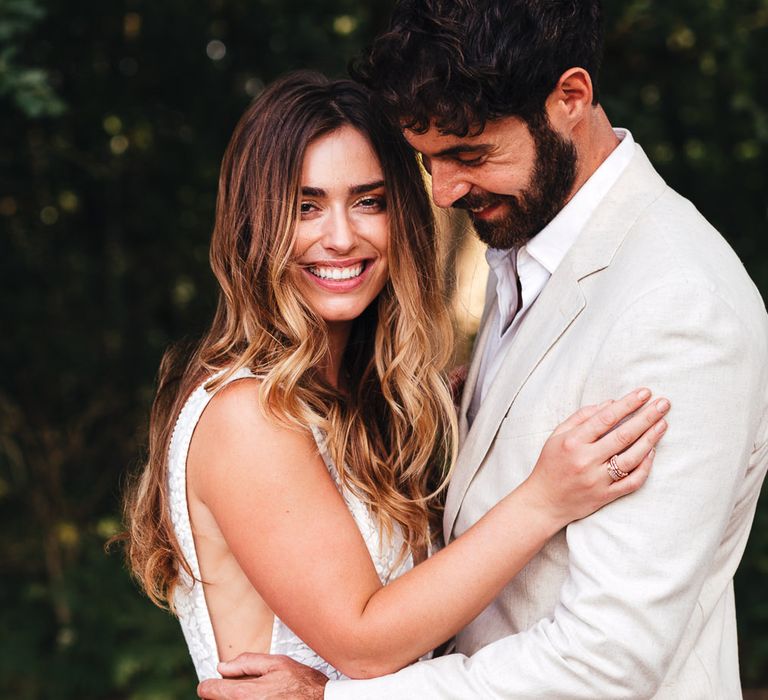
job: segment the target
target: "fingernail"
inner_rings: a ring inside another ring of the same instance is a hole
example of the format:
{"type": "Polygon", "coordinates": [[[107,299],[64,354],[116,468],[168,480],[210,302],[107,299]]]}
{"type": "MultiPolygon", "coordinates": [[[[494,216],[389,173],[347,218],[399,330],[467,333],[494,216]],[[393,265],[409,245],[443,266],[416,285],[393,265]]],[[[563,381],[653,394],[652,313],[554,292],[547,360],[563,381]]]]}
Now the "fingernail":
{"type": "Polygon", "coordinates": [[[648,455],[650,459],[654,459],[656,454],[656,449],[654,448],[652,448],[649,453],[649,455],[648,455]]]}
{"type": "Polygon", "coordinates": [[[664,413],[668,411],[670,407],[670,402],[666,399],[662,399],[657,402],[656,406],[660,413],[664,413]]]}
{"type": "Polygon", "coordinates": [[[637,392],[637,398],[642,401],[644,401],[648,399],[651,395],[651,391],[646,388],[643,388],[637,392]]]}
{"type": "Polygon", "coordinates": [[[656,424],[655,429],[657,433],[661,434],[665,432],[667,428],[667,423],[665,420],[661,420],[656,424]]]}

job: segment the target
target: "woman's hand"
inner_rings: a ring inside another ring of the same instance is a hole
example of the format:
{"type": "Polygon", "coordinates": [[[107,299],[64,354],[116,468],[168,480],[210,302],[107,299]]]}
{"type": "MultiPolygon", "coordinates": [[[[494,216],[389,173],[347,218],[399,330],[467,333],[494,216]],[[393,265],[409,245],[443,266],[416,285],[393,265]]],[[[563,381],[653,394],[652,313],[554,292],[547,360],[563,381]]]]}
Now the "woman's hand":
{"type": "Polygon", "coordinates": [[[586,516],[614,500],[637,490],[647,479],[655,454],[655,446],[666,431],[667,423],[663,417],[671,407],[669,401],[661,397],[649,403],[651,392],[647,389],[638,389],[617,401],[609,401],[599,406],[585,406],[557,427],[544,446],[533,472],[522,486],[537,503],[560,527],[586,516]],[[616,470],[612,476],[609,471],[614,455],[613,466],[616,470]]]}

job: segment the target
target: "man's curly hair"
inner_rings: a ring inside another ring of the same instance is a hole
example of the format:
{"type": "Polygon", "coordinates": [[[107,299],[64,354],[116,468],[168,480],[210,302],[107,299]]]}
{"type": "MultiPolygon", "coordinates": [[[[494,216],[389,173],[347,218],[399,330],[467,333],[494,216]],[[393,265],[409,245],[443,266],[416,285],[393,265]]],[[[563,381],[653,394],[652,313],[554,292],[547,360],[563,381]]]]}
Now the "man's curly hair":
{"type": "Polygon", "coordinates": [[[399,0],[394,9],[388,30],[377,38],[364,56],[350,67],[353,76],[376,92],[385,109],[406,128],[423,133],[433,122],[444,132],[462,136],[482,131],[487,120],[514,115],[530,122],[543,114],[545,101],[566,69],[579,66],[589,73],[593,83],[595,105],[598,100],[597,80],[602,56],[603,26],[600,0],[399,0]]]}

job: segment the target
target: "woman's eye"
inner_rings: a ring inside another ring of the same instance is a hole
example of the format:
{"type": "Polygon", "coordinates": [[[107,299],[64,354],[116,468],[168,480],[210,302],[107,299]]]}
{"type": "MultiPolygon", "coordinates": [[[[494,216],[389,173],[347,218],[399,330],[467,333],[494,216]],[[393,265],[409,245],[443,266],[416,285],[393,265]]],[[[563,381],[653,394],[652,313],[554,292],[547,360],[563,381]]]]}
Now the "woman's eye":
{"type": "Polygon", "coordinates": [[[357,203],[364,208],[369,209],[379,209],[383,210],[386,203],[384,197],[374,196],[371,196],[360,199],[357,203]]]}
{"type": "Polygon", "coordinates": [[[302,215],[307,214],[312,212],[314,208],[314,204],[310,202],[301,202],[300,207],[300,212],[302,215]]]}

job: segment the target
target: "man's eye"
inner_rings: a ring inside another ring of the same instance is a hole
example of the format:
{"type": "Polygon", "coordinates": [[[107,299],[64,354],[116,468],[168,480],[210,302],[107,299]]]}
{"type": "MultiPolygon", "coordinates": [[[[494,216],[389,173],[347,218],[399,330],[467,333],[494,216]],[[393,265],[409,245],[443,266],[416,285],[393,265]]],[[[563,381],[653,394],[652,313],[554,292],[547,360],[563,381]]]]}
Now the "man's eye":
{"type": "Polygon", "coordinates": [[[484,160],[482,156],[480,156],[473,158],[459,158],[458,161],[461,165],[471,167],[480,165],[484,160]]]}

